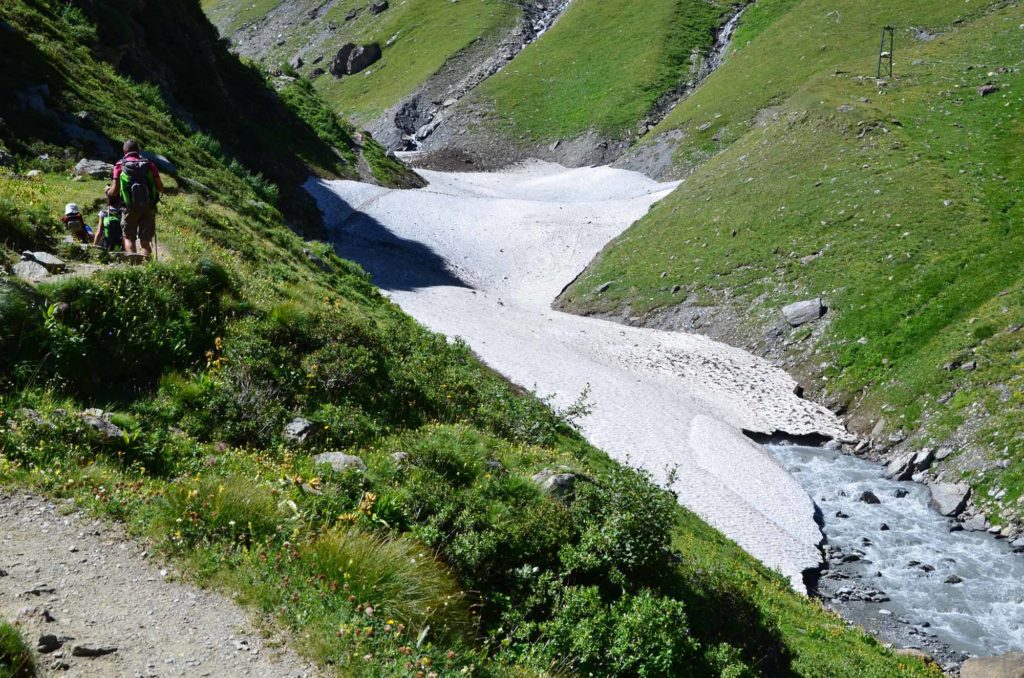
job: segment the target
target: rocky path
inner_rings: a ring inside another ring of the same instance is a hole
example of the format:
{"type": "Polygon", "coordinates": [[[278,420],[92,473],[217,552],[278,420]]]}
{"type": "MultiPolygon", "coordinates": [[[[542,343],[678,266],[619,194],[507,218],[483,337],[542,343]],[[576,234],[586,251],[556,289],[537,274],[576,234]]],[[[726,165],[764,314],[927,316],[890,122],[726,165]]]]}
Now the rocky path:
{"type": "Polygon", "coordinates": [[[592,413],[579,422],[588,440],[618,459],[646,468],[662,483],[671,482],[681,501],[760,560],[787,575],[798,589],[803,589],[802,572],[820,564],[820,535],[811,499],[774,458],[743,435],[743,431],[847,437],[832,413],[794,395],[795,381],[762,359],[696,335],[631,327],[552,311],[550,303],[608,241],[619,234],[676,185],[656,183],[639,174],[607,168],[566,169],[556,165],[534,162],[507,171],[490,173],[422,172],[431,185],[416,191],[393,190],[354,182],[308,182],[335,234],[341,255],[358,261],[403,309],[433,330],[463,338],[484,361],[516,383],[553,398],[555,407],[567,407],[586,390],[592,413]]]}
{"type": "Polygon", "coordinates": [[[260,635],[249,615],[226,597],[175,581],[175,568],[153,562],[141,544],[126,538],[121,528],[75,513],[64,515],[65,508],[28,493],[0,494],[0,618],[18,623],[28,643],[39,643],[47,652],[39,654],[39,664],[45,673],[73,676],[261,676],[314,676],[314,670],[284,645],[260,635]]]}

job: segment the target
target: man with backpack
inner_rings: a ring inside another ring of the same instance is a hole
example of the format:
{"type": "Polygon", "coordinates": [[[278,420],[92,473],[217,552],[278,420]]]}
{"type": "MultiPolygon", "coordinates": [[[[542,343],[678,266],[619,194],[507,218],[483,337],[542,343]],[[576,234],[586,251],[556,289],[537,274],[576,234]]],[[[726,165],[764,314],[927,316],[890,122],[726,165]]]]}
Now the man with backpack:
{"type": "Polygon", "coordinates": [[[151,161],[141,156],[138,142],[130,138],[123,145],[124,158],[114,165],[113,180],[124,208],[122,226],[125,251],[132,253],[136,253],[136,239],[140,242],[142,253],[148,257],[152,256],[151,243],[155,235],[155,220],[158,202],[164,189],[157,166],[151,161]]]}

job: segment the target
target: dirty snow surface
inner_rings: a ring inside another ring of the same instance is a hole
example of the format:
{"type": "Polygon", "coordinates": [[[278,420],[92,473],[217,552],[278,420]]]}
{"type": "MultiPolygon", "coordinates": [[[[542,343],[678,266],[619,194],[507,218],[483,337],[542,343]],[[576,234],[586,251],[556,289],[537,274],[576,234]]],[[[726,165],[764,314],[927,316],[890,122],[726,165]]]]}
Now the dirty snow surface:
{"type": "Polygon", "coordinates": [[[578,423],[588,440],[618,459],[649,470],[663,484],[677,468],[674,486],[680,501],[770,567],[778,569],[802,591],[801,572],[818,565],[821,536],[810,497],[767,451],[749,441],[740,430],[847,436],[831,412],[794,396],[794,380],[762,359],[700,336],[631,327],[552,311],[551,302],[609,240],[618,235],[677,185],[652,181],[640,174],[608,168],[567,169],[553,164],[530,162],[500,173],[421,173],[430,185],[420,190],[394,190],[355,182],[310,180],[306,186],[320,204],[341,255],[361,263],[390,297],[425,326],[451,337],[461,337],[483,360],[517,384],[552,397],[555,407],[567,407],[587,389],[592,411],[578,423]]]}

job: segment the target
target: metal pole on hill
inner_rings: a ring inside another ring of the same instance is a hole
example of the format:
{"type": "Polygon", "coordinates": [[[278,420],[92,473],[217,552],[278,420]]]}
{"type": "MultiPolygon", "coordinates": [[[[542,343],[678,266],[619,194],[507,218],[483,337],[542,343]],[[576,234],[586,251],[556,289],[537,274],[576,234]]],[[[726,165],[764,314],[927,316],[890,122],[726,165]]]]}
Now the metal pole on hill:
{"type": "Polygon", "coordinates": [[[886,77],[893,78],[894,26],[885,26],[882,29],[877,72],[876,78],[881,79],[883,74],[883,67],[885,67],[886,77]],[[888,41],[888,49],[885,48],[888,41]]]}

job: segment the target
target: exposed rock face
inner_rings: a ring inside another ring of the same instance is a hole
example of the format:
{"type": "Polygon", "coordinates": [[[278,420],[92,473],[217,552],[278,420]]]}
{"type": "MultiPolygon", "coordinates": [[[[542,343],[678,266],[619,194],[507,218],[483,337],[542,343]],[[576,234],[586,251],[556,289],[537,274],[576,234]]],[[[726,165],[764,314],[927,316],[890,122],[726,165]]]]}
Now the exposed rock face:
{"type": "Polygon", "coordinates": [[[931,494],[930,505],[945,516],[954,516],[963,511],[970,493],[970,488],[965,484],[942,483],[935,483],[929,486],[931,494]]]}
{"type": "Polygon", "coordinates": [[[783,315],[788,323],[792,326],[796,327],[818,319],[824,315],[825,311],[825,307],[820,298],[816,299],[806,300],[787,305],[782,310],[783,315]]]}
{"type": "Polygon", "coordinates": [[[76,165],[73,171],[74,176],[87,176],[98,179],[111,178],[113,173],[114,166],[112,164],[97,160],[82,159],[76,165]]]}
{"type": "Polygon", "coordinates": [[[313,459],[317,465],[326,464],[330,465],[335,471],[342,472],[350,468],[354,468],[364,472],[368,469],[360,457],[339,452],[330,452],[316,455],[313,459]]]}
{"type": "Polygon", "coordinates": [[[968,659],[961,667],[960,672],[961,678],[1024,678],[1024,653],[1016,652],[998,656],[968,659]]]}

